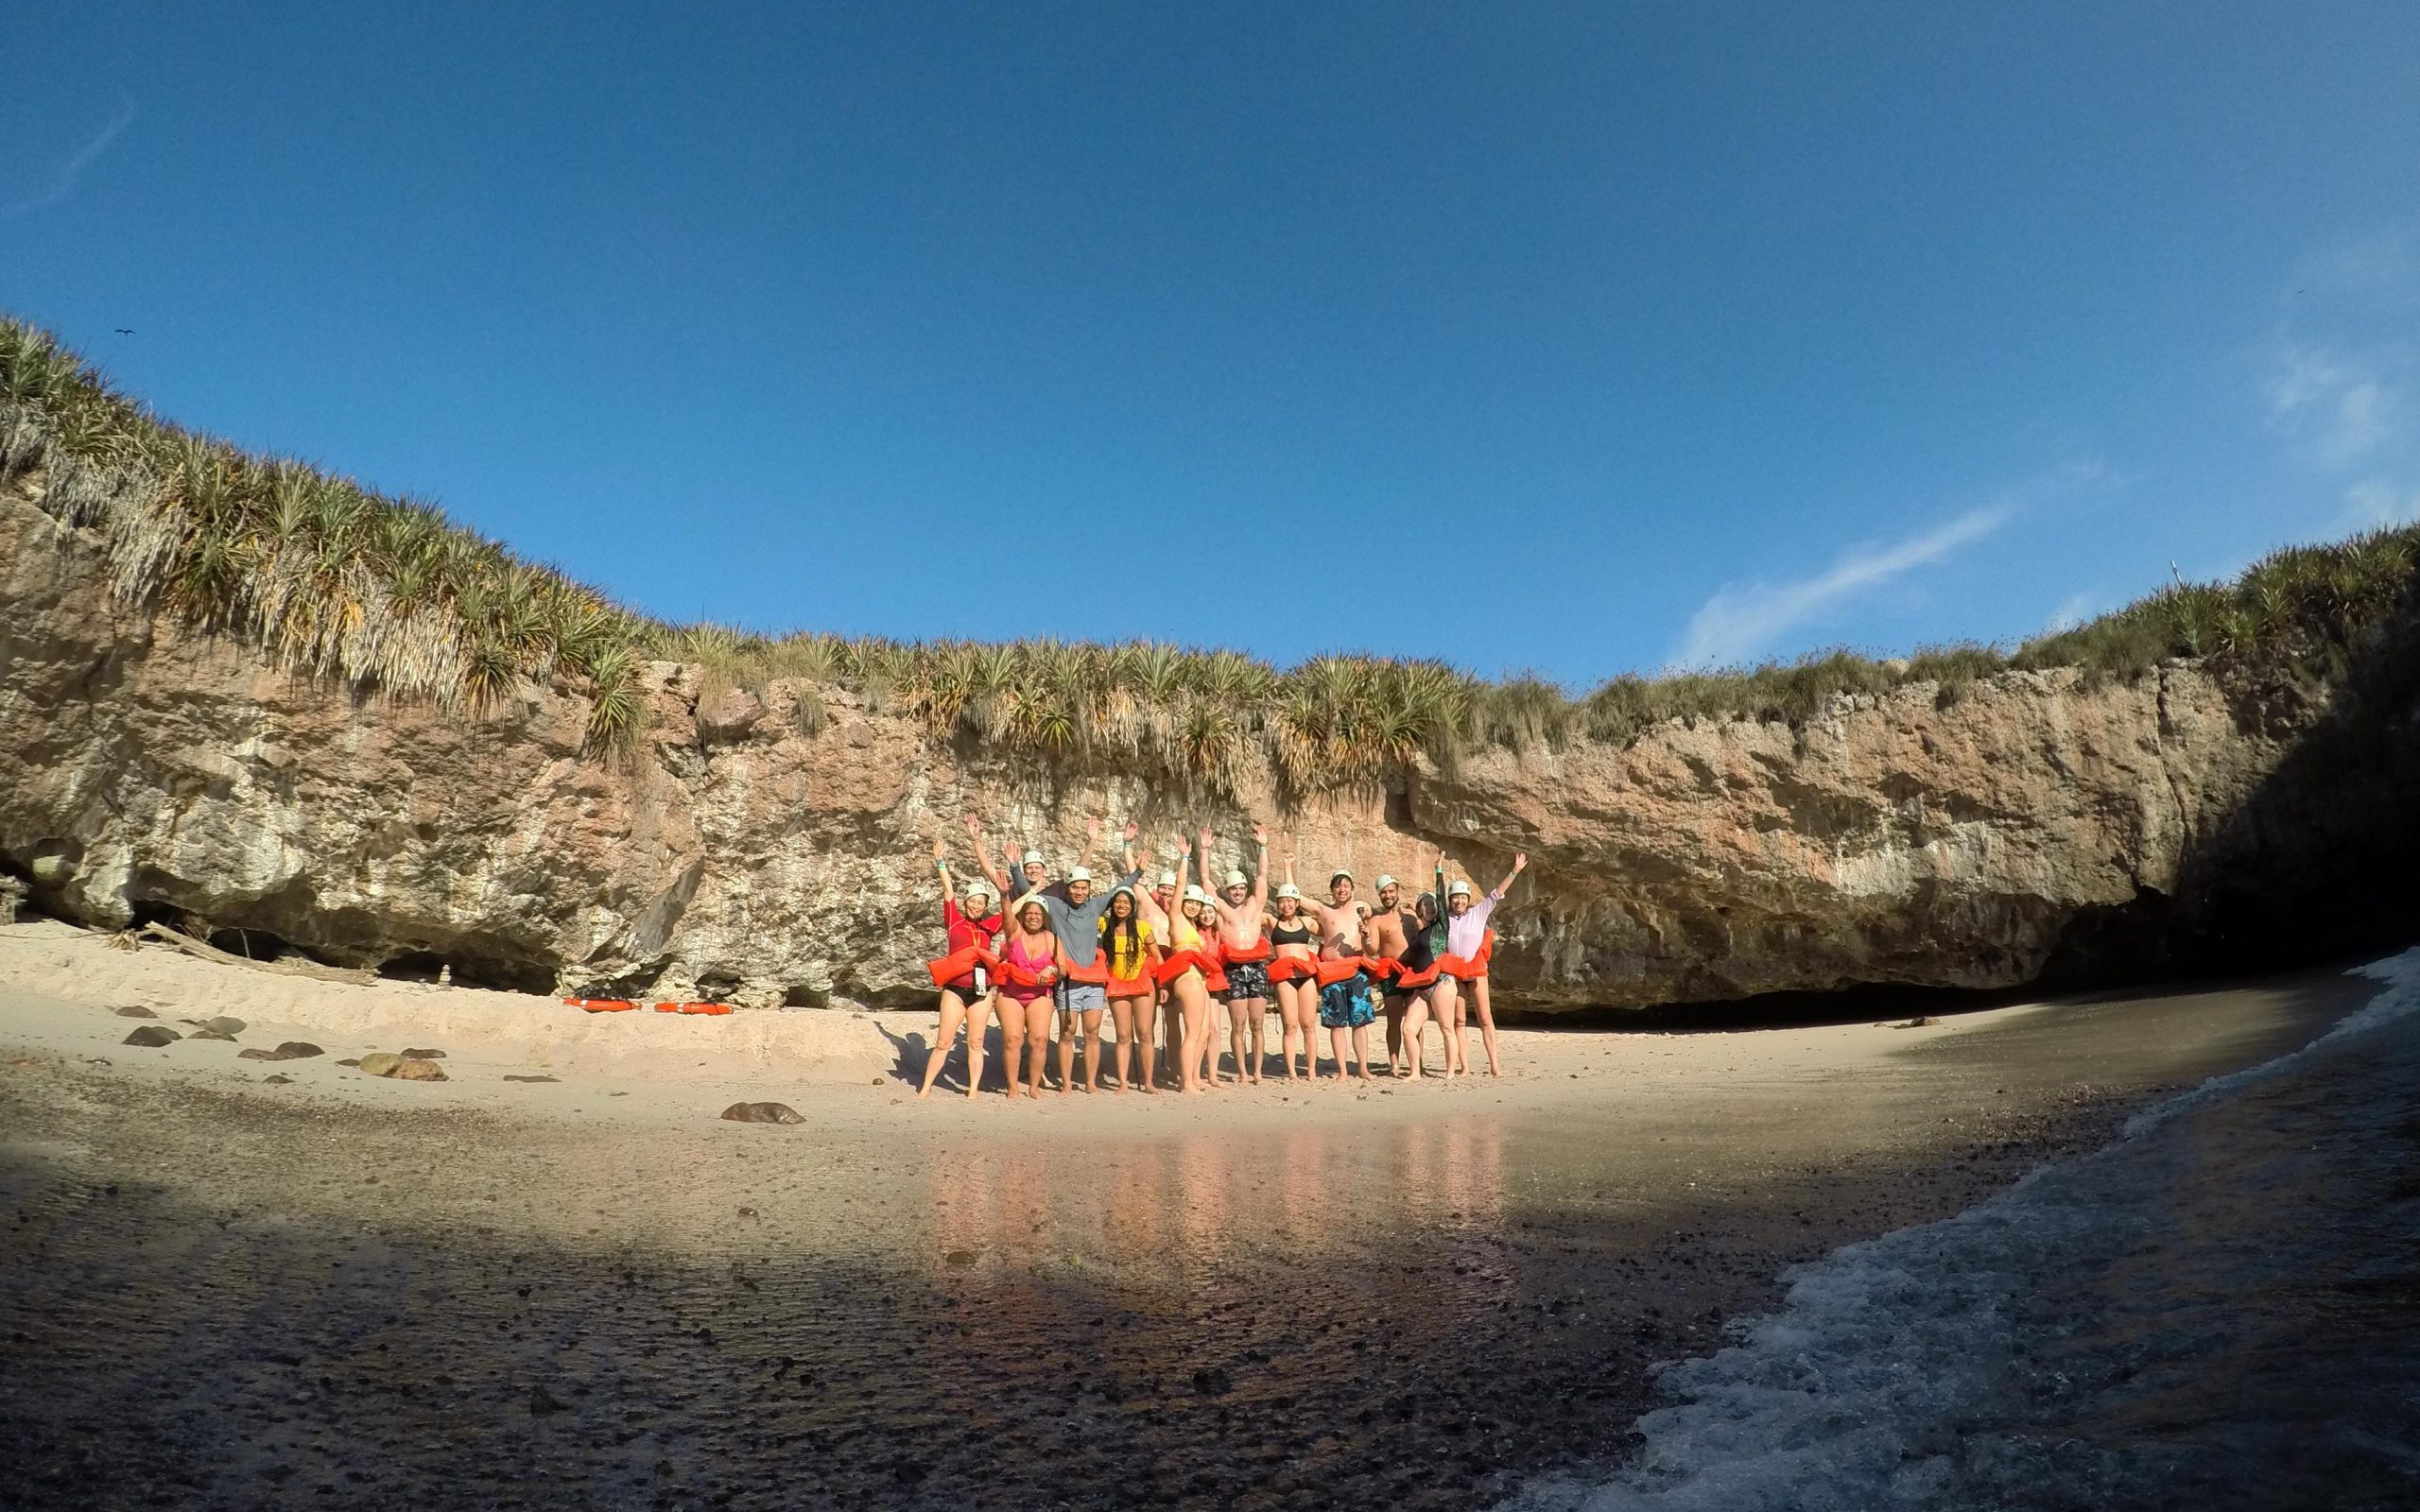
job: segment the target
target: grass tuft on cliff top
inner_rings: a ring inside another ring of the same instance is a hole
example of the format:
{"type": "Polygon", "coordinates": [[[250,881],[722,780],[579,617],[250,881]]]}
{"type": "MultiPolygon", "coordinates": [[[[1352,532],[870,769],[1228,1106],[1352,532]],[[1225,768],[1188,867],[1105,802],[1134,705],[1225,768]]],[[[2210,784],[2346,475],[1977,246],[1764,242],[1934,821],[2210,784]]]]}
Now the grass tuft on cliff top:
{"type": "Polygon", "coordinates": [[[2336,544],[2279,550],[2230,583],[2175,584],[2094,621],[2004,649],[1964,642],[1886,662],[1841,649],[1748,669],[1616,677],[1578,699],[1533,675],[1489,683],[1444,663],[1327,654],[1283,671],[1238,653],[1150,644],[897,642],[807,633],[773,638],[715,624],[672,627],[628,610],[550,568],[527,563],[426,504],[385,496],[291,459],[252,455],[158,419],[38,327],[0,317],[0,484],[102,541],[116,594],[130,603],[251,644],[278,667],[401,697],[431,699],[474,717],[506,699],[521,681],[561,679],[591,698],[591,752],[628,755],[646,733],[640,662],[671,659],[699,668],[701,699],[744,688],[812,736],[827,723],[826,690],[847,689],[875,710],[920,718],[937,740],[967,739],[1052,772],[1090,769],[1155,776],[1213,796],[1233,795],[1251,767],[1266,765],[1286,801],[1338,788],[1375,788],[1422,756],[1447,766],[1480,749],[1561,749],[1582,742],[1621,746],[1668,720],[1809,722],[1839,698],[1927,684],[1945,707],[2001,672],[2075,668],[2091,683],[2135,680],[2172,658],[2202,658],[2221,672],[2310,680],[2340,677],[2361,637],[2405,605],[2420,558],[2420,529],[2377,530],[2336,544]]]}

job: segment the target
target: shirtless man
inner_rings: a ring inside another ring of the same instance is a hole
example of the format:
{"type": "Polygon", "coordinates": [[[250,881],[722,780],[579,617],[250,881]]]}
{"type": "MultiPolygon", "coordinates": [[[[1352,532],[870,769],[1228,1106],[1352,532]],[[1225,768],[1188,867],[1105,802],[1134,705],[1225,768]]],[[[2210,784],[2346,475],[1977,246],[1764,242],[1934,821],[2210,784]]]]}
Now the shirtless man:
{"type": "MultiPolygon", "coordinates": [[[[1349,1028],[1360,1076],[1367,1082],[1367,1026],[1374,1017],[1374,984],[1368,973],[1344,968],[1344,974],[1334,977],[1322,971],[1320,990],[1320,1022],[1329,1031],[1338,1067],[1336,1080],[1342,1081],[1347,1075],[1346,1040],[1349,1028]]],[[[1309,902],[1309,907],[1322,934],[1321,959],[1330,964],[1365,959],[1370,941],[1365,937],[1369,904],[1355,900],[1355,879],[1348,869],[1340,869],[1331,874],[1329,903],[1309,902]]],[[[1287,864],[1287,884],[1293,883],[1293,857],[1289,854],[1287,864]]]]}
{"type": "MultiPolygon", "coordinates": [[[[1408,914],[1401,906],[1401,886],[1392,874],[1382,874],[1376,879],[1377,907],[1368,916],[1373,943],[1369,954],[1375,958],[1400,962],[1408,944],[1408,914]]],[[[1385,986],[1383,998],[1390,1073],[1401,1071],[1402,1025],[1409,996],[1396,991],[1391,979],[1385,986]]]]}
{"type": "MultiPolygon", "coordinates": [[[[1221,891],[1212,894],[1212,906],[1218,918],[1228,988],[1223,997],[1227,1005],[1230,1051],[1244,1080],[1259,1084],[1269,992],[1267,963],[1271,951],[1263,936],[1269,891],[1268,840],[1266,827],[1255,823],[1253,833],[1258,854],[1254,878],[1248,885],[1241,870],[1228,872],[1221,891]]],[[[1206,885],[1212,832],[1204,827],[1197,837],[1206,885]]]]}

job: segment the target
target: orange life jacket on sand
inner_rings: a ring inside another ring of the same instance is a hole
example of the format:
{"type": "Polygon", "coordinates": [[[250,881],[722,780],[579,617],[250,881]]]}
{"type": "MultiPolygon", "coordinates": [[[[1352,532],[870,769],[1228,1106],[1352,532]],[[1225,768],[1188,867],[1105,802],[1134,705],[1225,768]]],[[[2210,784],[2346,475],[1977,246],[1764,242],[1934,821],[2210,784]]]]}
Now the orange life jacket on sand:
{"type": "Polygon", "coordinates": [[[700,1002],[660,1002],[653,1005],[657,1012],[706,1016],[720,1016],[732,1014],[733,1008],[726,1004],[700,1002]]]}
{"type": "Polygon", "coordinates": [[[640,1005],[636,1003],[627,1000],[616,1000],[564,998],[564,1004],[576,1006],[592,1013],[632,1011],[640,1005]]]}

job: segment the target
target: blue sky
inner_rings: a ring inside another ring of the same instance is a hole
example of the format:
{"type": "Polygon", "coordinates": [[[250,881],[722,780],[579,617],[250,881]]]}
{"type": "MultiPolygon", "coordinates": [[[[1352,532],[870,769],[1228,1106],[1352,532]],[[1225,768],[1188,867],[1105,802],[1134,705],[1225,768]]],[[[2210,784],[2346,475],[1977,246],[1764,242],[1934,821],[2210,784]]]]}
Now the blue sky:
{"type": "Polygon", "coordinates": [[[797,7],[118,5],[101,0],[15,16],[0,108],[0,307],[52,327],[171,418],[419,497],[656,615],[897,636],[1154,638],[1241,646],[1284,663],[1330,648],[1447,658],[1485,673],[1531,668],[1582,689],[1622,670],[2028,635],[2186,576],[2229,574],[2272,546],[2420,513],[2420,36],[2407,5],[797,7]]]}

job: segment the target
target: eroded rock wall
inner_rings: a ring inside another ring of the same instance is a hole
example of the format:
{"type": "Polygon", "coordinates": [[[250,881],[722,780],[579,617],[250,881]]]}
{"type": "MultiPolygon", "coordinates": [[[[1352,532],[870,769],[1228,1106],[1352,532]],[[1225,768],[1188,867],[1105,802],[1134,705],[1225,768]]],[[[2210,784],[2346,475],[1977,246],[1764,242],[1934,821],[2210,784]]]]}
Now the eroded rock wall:
{"type": "Polygon", "coordinates": [[[921,997],[939,933],[928,852],[941,836],[963,864],[965,815],[1073,862],[1089,815],[1139,821],[1155,843],[1209,822],[1232,856],[1255,816],[1298,843],[1307,886],[1337,866],[1413,876],[1438,842],[1485,885],[1523,849],[1533,864],[1501,919],[1498,990],[1530,1005],[1638,1005],[1883,982],[1991,988],[2032,981],[2089,920],[2166,916],[2190,904],[2196,844],[2240,814],[2325,704],[2249,721],[2204,669],[2181,662],[2136,684],[2085,688],[2074,673],[2006,674],[1939,708],[1928,685],[1840,704],[1810,724],[1669,724],[1627,747],[1483,753],[1451,773],[1424,766],[1400,789],[1280,815],[1266,791],[1207,807],[1133,781],[1055,782],[925,738],[921,726],[833,689],[808,689],[829,714],[811,737],[794,715],[795,689],[720,694],[699,709],[694,668],[649,666],[650,736],[628,765],[582,759],[583,696],[530,684],[477,720],[287,678],[242,644],[131,610],[109,597],[95,542],[14,498],[0,500],[0,865],[30,879],[38,905],[100,926],[164,912],[210,928],[256,930],[335,961],[449,963],[464,977],[509,985],[712,994],[749,1004],[900,1003],[921,997]]]}

